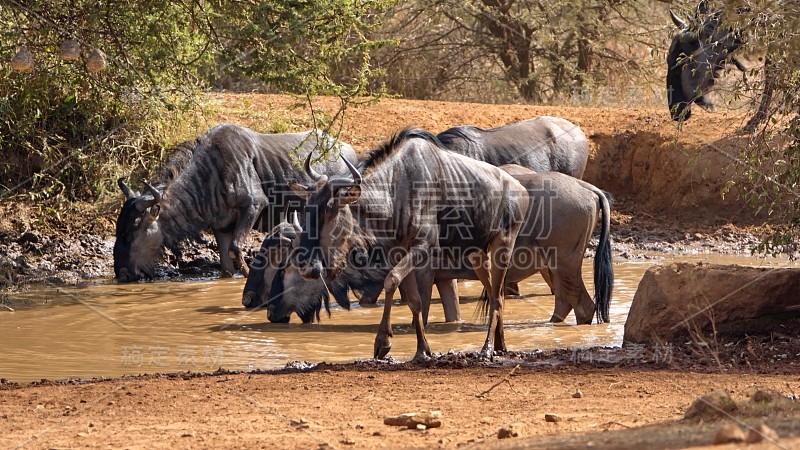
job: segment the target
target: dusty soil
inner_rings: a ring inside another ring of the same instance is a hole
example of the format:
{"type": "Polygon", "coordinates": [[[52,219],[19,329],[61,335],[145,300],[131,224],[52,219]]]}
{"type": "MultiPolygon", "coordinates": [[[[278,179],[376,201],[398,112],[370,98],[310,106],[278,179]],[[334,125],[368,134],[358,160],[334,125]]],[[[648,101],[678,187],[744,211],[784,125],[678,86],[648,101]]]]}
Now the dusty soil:
{"type": "MultiPolygon", "coordinates": [[[[752,448],[796,448],[800,443],[800,407],[794,390],[800,390],[800,367],[795,362],[760,366],[764,370],[725,368],[708,359],[694,357],[690,348],[674,348],[657,360],[654,353],[646,350],[631,358],[630,349],[615,349],[592,355],[567,351],[511,355],[489,364],[476,362],[473,355],[447,354],[422,365],[363,362],[340,366],[322,364],[315,367],[299,362],[274,373],[235,373],[155,375],[96,381],[45,382],[23,386],[0,383],[0,448],[126,447],[214,448],[219,447],[303,448],[453,448],[468,445],[486,448],[678,448],[710,445],[721,425],[732,422],[745,429],[765,423],[776,431],[781,439],[752,448]],[[698,418],[684,419],[685,411],[697,397],[719,389],[728,393],[740,406],[731,414],[706,413],[698,418]],[[421,430],[384,425],[385,417],[428,410],[441,411],[441,427],[421,430]],[[758,390],[780,392],[774,403],[755,403],[749,399],[758,390]],[[511,427],[520,434],[507,442],[498,439],[499,430],[511,427]],[[556,414],[558,422],[547,422],[544,414],[556,414]]],[[[796,341],[779,343],[780,351],[800,351],[796,341]]],[[[763,358],[768,345],[762,343],[748,344],[763,358]]],[[[723,361],[735,353],[725,349],[718,354],[723,361]]]]}

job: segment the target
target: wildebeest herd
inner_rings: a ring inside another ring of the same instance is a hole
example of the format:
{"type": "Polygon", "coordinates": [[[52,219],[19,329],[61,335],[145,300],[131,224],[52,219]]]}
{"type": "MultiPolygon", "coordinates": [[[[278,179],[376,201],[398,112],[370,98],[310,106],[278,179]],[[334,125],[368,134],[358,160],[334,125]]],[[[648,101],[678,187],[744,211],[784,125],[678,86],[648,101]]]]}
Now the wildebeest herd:
{"type": "Polygon", "coordinates": [[[373,302],[384,292],[384,312],[375,343],[375,357],[382,358],[391,350],[391,307],[397,294],[409,304],[417,337],[417,359],[431,354],[424,332],[434,284],[438,287],[448,321],[460,320],[456,279],[478,279],[485,288],[484,310],[490,327],[482,353],[486,358],[506,349],[503,334],[504,289],[518,289],[514,284],[540,271],[557,298],[551,321],[562,321],[574,309],[577,323],[606,322],[613,283],[610,243],[610,204],[605,192],[580,179],[586,166],[590,145],[580,128],[561,118],[541,117],[497,128],[454,127],[435,136],[423,130],[406,128],[358,161],[352,148],[320,132],[264,135],[231,123],[216,126],[192,143],[185,143],[165,168],[155,186],[145,183],[145,193],[134,193],[122,180],[118,181],[126,199],[117,223],[117,238],[114,249],[115,275],[120,282],[151,276],[151,269],[165,247],[180,255],[179,244],[184,239],[200,239],[200,232],[212,230],[218,245],[222,276],[232,276],[238,269],[247,279],[241,301],[246,308],[265,308],[270,322],[288,322],[293,311],[306,323],[319,319],[323,306],[328,312],[330,295],[344,308],[350,309],[349,291],[359,294],[363,302],[373,302]],[[583,284],[580,264],[598,220],[602,228],[595,253],[594,302],[583,284]],[[250,265],[245,262],[242,244],[251,227],[270,230],[250,265]],[[315,154],[327,153],[330,158],[314,164],[315,154]],[[292,162],[302,158],[302,169],[292,162]]]}
{"type": "MultiPolygon", "coordinates": [[[[448,322],[461,320],[456,279],[479,280],[485,289],[480,305],[490,327],[480,356],[489,358],[506,350],[503,329],[504,295],[519,292],[518,282],[540,272],[556,298],[551,322],[562,322],[572,310],[578,324],[607,323],[614,279],[610,238],[610,198],[604,191],[582,180],[589,153],[589,142],[579,127],[563,119],[545,116],[490,129],[467,126],[454,127],[435,135],[419,129],[405,128],[359,160],[351,147],[321,132],[261,134],[235,124],[216,125],[195,141],[182,144],[165,167],[155,185],[146,184],[143,194],[132,191],[121,178],[118,183],[126,199],[117,222],[114,265],[116,279],[123,282],[152,276],[152,268],[166,247],[180,259],[180,243],[187,239],[201,240],[201,232],[211,230],[216,240],[223,278],[239,271],[247,278],[241,301],[246,308],[265,308],[270,322],[288,322],[295,312],[305,324],[319,319],[323,308],[329,313],[330,295],[342,307],[350,310],[352,292],[363,303],[374,303],[383,292],[384,310],[374,348],[374,356],[381,359],[391,350],[391,309],[397,294],[410,306],[417,343],[415,359],[431,355],[425,332],[434,284],[437,288],[448,322]],[[581,271],[582,260],[598,222],[600,230],[594,254],[594,299],[586,290],[581,271]],[[242,246],[251,229],[268,232],[256,256],[247,264],[242,246]]],[[[667,82],[673,119],[687,119],[691,102],[709,106],[704,96],[723,64],[740,43],[732,30],[719,31],[719,15],[689,25],[672,15],[681,30],[675,37],[668,58],[667,82]]]]}

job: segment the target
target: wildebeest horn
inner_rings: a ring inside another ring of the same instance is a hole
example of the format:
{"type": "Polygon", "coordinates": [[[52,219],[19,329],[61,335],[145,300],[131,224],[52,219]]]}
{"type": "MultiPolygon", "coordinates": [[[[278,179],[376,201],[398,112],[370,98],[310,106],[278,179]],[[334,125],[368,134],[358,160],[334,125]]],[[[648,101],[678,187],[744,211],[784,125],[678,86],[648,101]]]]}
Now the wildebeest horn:
{"type": "Polygon", "coordinates": [[[343,156],[341,156],[345,164],[346,164],[352,175],[355,183],[356,185],[360,185],[362,182],[362,178],[361,174],[358,169],[354,166],[343,156]]]}
{"type": "Polygon", "coordinates": [[[672,20],[673,22],[678,28],[683,29],[687,28],[687,25],[685,21],[680,18],[671,10],[669,12],[672,20]]]}
{"type": "Polygon", "coordinates": [[[144,182],[145,185],[150,193],[152,194],[155,201],[154,204],[158,204],[161,202],[162,198],[161,193],[155,188],[147,182],[144,182]]]}
{"type": "Polygon", "coordinates": [[[297,211],[293,211],[292,221],[292,225],[295,229],[296,231],[301,232],[303,231],[302,227],[300,224],[298,216],[297,211]]]}
{"type": "Polygon", "coordinates": [[[126,200],[131,198],[135,196],[131,190],[124,181],[124,177],[122,177],[118,179],[118,185],[126,197],[126,200]]]}
{"type": "Polygon", "coordinates": [[[310,164],[313,152],[312,150],[308,155],[305,161],[304,166],[306,172],[311,179],[315,181],[320,181],[318,180],[322,179],[322,175],[319,174],[312,169],[310,164]]]}
{"type": "Polygon", "coordinates": [[[136,203],[137,210],[141,212],[161,202],[162,197],[158,190],[148,183],[144,181],[144,184],[148,191],[153,195],[153,199],[149,199],[141,198],[136,203]]]}

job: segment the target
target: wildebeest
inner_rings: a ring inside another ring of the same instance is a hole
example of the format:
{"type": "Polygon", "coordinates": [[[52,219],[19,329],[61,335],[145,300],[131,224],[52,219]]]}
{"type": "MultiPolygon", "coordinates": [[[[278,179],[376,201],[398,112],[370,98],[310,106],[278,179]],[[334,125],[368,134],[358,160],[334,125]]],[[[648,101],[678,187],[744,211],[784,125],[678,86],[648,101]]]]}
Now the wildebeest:
{"type": "MultiPolygon", "coordinates": [[[[498,166],[513,164],[539,172],[559,172],[577,178],[582,178],[589,156],[589,142],[580,127],[565,119],[548,116],[542,116],[536,118],[488,129],[472,126],[459,126],[448,129],[438,134],[437,138],[450,151],[498,166]]],[[[446,286],[441,283],[437,283],[440,293],[444,292],[446,310],[452,316],[457,305],[450,305],[449,299],[457,297],[454,285],[446,286]]],[[[375,302],[377,293],[373,294],[369,288],[362,297],[361,303],[375,302]]],[[[515,281],[506,283],[507,292],[520,293],[515,281]]]]}
{"type": "MultiPolygon", "coordinates": [[[[147,197],[137,196],[121,181],[120,186],[127,198],[117,221],[116,239],[114,250],[114,271],[118,281],[136,281],[143,275],[151,276],[151,269],[164,247],[173,248],[186,238],[198,238],[202,231],[211,229],[215,236],[220,257],[221,276],[231,276],[238,268],[246,276],[247,268],[240,248],[246,235],[263,212],[272,217],[279,217],[290,198],[296,198],[288,188],[289,180],[311,181],[304,171],[298,170],[292,165],[292,152],[303,158],[319,146],[329,148],[338,147],[340,154],[349,160],[355,160],[355,153],[349,145],[335,142],[334,138],[317,131],[277,134],[262,134],[238,125],[222,124],[212,128],[197,139],[193,155],[187,167],[162,191],[147,183],[147,197]],[[272,211],[264,211],[268,206],[272,211]]],[[[324,161],[317,164],[317,170],[330,174],[347,172],[346,166],[337,158],[331,162],[324,161]]]]}
{"type": "Polygon", "coordinates": [[[725,64],[732,61],[741,72],[746,72],[745,66],[732,55],[742,44],[740,31],[722,25],[722,10],[710,11],[705,1],[701,1],[697,9],[696,18],[685,21],[670,11],[671,20],[680,30],[674,34],[666,59],[667,63],[666,86],[670,113],[673,120],[687,120],[691,115],[690,104],[695,103],[705,108],[713,109],[713,105],[707,96],[725,64]]]}
{"type": "Polygon", "coordinates": [[[436,136],[448,150],[497,166],[508,164],[515,164],[539,172],[560,172],[578,178],[582,178],[589,157],[589,142],[580,127],[562,118],[543,116],[489,129],[470,126],[453,127],[440,133],[436,136]]]}
{"type": "Polygon", "coordinates": [[[360,260],[378,255],[386,262],[382,266],[385,293],[384,312],[374,347],[374,356],[381,359],[390,351],[392,334],[390,316],[395,291],[399,288],[408,301],[417,338],[416,360],[431,354],[424,330],[422,312],[422,296],[430,293],[433,283],[431,263],[438,258],[431,253],[434,248],[453,250],[460,265],[472,267],[489,293],[489,331],[481,354],[490,358],[496,350],[505,351],[502,317],[503,297],[502,284],[516,237],[528,207],[528,193],[517,181],[496,167],[442,149],[436,137],[424,131],[405,129],[369,155],[364,165],[363,174],[348,162],[352,177],[317,177],[313,186],[291,185],[295,192],[308,198],[306,206],[306,223],[294,260],[304,277],[312,279],[321,278],[330,285],[352,264],[373,263],[360,260]]]}
{"type": "MultiPolygon", "coordinates": [[[[555,295],[555,306],[551,321],[561,323],[574,308],[577,324],[590,324],[596,314],[598,323],[607,322],[614,277],[611,262],[610,233],[610,204],[604,192],[589,183],[558,173],[537,173],[516,165],[506,165],[499,167],[509,173],[527,189],[530,199],[530,207],[514,246],[512,261],[505,279],[506,283],[522,281],[539,271],[546,275],[555,295]],[[584,285],[581,269],[584,254],[599,216],[601,220],[601,229],[594,259],[594,278],[595,294],[593,302],[584,285]]],[[[287,322],[291,312],[309,310],[313,304],[319,310],[326,286],[318,280],[304,280],[293,266],[274,262],[281,270],[268,271],[267,275],[251,272],[244,295],[258,296],[261,302],[269,305],[268,318],[274,322],[287,322]],[[277,273],[284,278],[277,281],[272,277],[277,273]],[[291,296],[282,296],[283,290],[290,292],[291,296]],[[264,289],[272,281],[272,290],[264,289]]],[[[337,298],[344,293],[347,308],[346,286],[361,291],[371,286],[381,286],[383,271],[378,267],[350,266],[343,269],[332,291],[337,298]]],[[[475,273],[469,270],[448,270],[446,262],[439,261],[434,276],[446,307],[448,302],[457,303],[454,292],[450,290],[448,281],[455,277],[476,279],[475,273]]],[[[431,299],[429,295],[422,295],[424,319],[431,299]]],[[[268,237],[264,243],[277,243],[274,238],[268,237]]]]}
{"type": "Polygon", "coordinates": [[[530,206],[525,221],[515,244],[512,260],[505,282],[521,281],[544,269],[555,295],[555,309],[550,321],[561,323],[574,308],[577,324],[591,324],[592,318],[596,314],[598,323],[609,322],[609,310],[614,278],[611,255],[610,238],[610,203],[605,193],[589,183],[557,172],[537,173],[518,166],[501,166],[526,188],[530,197],[530,206]],[[584,255],[599,216],[601,227],[594,259],[594,302],[584,286],[581,268],[584,255]]]}

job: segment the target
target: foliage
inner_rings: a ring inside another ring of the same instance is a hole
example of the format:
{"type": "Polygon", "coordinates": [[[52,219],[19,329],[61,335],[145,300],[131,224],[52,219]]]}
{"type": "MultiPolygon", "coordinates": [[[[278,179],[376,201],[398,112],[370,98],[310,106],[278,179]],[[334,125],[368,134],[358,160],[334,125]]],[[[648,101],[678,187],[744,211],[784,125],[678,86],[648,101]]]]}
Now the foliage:
{"type": "Polygon", "coordinates": [[[376,60],[387,69],[386,81],[391,90],[418,97],[442,96],[462,100],[492,101],[495,95],[506,101],[516,99],[509,92],[524,100],[540,103],[570,100],[586,101],[588,96],[596,96],[600,87],[613,97],[641,95],[641,87],[654,79],[663,62],[649,50],[662,47],[669,27],[666,9],[640,0],[482,0],[422,2],[411,0],[399,3],[387,23],[384,36],[398,38],[397,45],[377,53],[376,60]],[[419,60],[427,61],[425,65],[415,64],[419,60]]]}
{"type": "Polygon", "coordinates": [[[763,74],[758,66],[748,75],[752,81],[744,80],[733,88],[743,96],[752,91],[763,93],[752,97],[750,104],[751,116],[757,118],[745,126],[746,131],[752,131],[740,162],[740,167],[747,181],[745,197],[759,211],[765,211],[770,217],[771,222],[780,224],[755,250],[773,254],[786,254],[795,257],[800,253],[800,2],[750,1],[725,2],[725,17],[731,27],[742,31],[745,41],[744,52],[761,55],[766,62],[763,74]]]}
{"type": "Polygon", "coordinates": [[[250,77],[269,84],[273,89],[309,95],[330,94],[342,96],[345,107],[351,96],[367,94],[368,80],[374,75],[369,64],[368,50],[378,45],[364,36],[378,21],[384,1],[325,0],[321,1],[287,0],[264,2],[209,0],[72,1],[68,2],[9,0],[0,4],[0,101],[0,151],[5,156],[0,163],[0,196],[23,193],[35,199],[91,200],[112,187],[117,176],[133,171],[141,174],[156,165],[165,145],[192,124],[198,91],[223,74],[250,77]],[[34,69],[28,72],[13,71],[8,63],[24,45],[34,54],[34,69]],[[81,45],[80,59],[70,62],[59,57],[59,45],[74,38],[81,45]],[[99,49],[108,57],[105,69],[99,72],[88,71],[87,60],[93,49],[99,49]],[[334,77],[334,66],[344,60],[355,65],[346,76],[334,77]]]}

